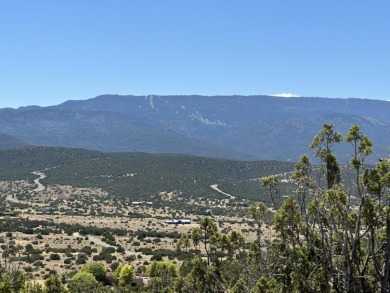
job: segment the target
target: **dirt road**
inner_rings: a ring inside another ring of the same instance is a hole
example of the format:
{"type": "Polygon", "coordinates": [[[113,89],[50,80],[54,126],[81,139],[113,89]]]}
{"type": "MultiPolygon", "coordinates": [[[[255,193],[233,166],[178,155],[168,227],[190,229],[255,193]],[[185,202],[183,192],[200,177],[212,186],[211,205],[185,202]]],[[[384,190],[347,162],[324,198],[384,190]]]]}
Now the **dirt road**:
{"type": "Polygon", "coordinates": [[[235,199],[236,197],[232,195],[225,192],[224,192],[218,188],[218,184],[213,184],[215,185],[210,185],[211,188],[216,191],[224,195],[229,197],[231,199],[235,199]]]}

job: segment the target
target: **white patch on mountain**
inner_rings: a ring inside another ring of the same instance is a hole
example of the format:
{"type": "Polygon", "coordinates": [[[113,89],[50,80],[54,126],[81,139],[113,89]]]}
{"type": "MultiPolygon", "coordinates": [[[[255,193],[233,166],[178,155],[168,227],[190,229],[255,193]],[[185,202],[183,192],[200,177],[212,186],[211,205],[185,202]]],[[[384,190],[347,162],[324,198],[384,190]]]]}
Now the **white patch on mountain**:
{"type": "Polygon", "coordinates": [[[149,103],[152,109],[153,109],[155,108],[154,103],[154,96],[152,95],[149,95],[145,96],[145,101],[148,100],[149,100],[149,103]]]}
{"type": "Polygon", "coordinates": [[[274,94],[270,96],[278,97],[289,98],[294,98],[299,97],[301,96],[291,93],[283,93],[279,94],[274,94]]]}
{"type": "Polygon", "coordinates": [[[219,120],[213,121],[208,120],[210,119],[203,117],[197,110],[196,113],[189,114],[189,116],[190,118],[198,120],[201,123],[205,125],[212,126],[226,126],[228,125],[224,122],[219,120]]]}
{"type": "Polygon", "coordinates": [[[153,96],[150,96],[150,101],[149,102],[152,109],[154,109],[154,107],[153,96]]]}

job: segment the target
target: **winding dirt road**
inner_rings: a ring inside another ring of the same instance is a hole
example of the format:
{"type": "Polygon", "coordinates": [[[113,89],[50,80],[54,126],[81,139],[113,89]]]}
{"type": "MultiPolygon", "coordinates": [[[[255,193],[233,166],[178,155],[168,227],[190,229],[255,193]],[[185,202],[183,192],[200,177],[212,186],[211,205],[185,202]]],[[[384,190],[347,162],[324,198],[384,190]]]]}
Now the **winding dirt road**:
{"type": "Polygon", "coordinates": [[[215,185],[210,185],[211,188],[216,191],[224,195],[229,197],[231,199],[236,199],[236,197],[223,191],[218,188],[218,184],[213,184],[215,185]]]}
{"type": "Polygon", "coordinates": [[[37,186],[33,191],[38,192],[44,191],[47,188],[39,181],[42,180],[47,177],[46,176],[43,172],[39,171],[34,171],[33,174],[39,176],[39,178],[35,179],[34,182],[37,186]]]}

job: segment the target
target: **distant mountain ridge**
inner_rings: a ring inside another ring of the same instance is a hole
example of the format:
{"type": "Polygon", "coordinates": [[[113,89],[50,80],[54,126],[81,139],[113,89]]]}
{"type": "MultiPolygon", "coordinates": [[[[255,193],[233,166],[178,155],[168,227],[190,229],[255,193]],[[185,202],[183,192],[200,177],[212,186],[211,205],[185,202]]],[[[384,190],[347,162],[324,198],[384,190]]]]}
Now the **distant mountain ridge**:
{"type": "MultiPolygon", "coordinates": [[[[336,129],[345,134],[351,125],[356,124],[373,140],[376,157],[387,156],[387,149],[390,144],[390,102],[373,100],[313,98],[286,98],[270,96],[133,96],[103,95],[88,100],[70,101],[52,107],[25,107],[17,109],[0,109],[0,132],[10,135],[34,145],[76,147],[111,152],[135,151],[140,152],[179,153],[236,159],[258,159],[297,160],[302,153],[308,153],[308,145],[323,123],[335,123],[336,129]]],[[[344,156],[351,151],[344,147],[337,149],[339,156],[344,156]]]]}

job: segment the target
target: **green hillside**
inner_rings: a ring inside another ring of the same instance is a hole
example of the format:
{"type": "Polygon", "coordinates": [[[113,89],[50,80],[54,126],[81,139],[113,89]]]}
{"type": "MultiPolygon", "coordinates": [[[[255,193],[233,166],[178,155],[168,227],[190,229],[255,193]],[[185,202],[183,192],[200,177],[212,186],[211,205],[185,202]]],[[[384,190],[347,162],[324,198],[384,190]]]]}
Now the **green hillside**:
{"type": "Polygon", "coordinates": [[[134,153],[103,153],[78,149],[36,147],[20,150],[0,151],[0,180],[35,179],[37,177],[30,173],[42,169],[47,176],[43,183],[69,185],[76,187],[101,187],[113,197],[134,199],[150,200],[163,191],[169,192],[174,191],[181,194],[197,197],[220,197],[221,194],[211,189],[210,185],[217,184],[226,189],[225,192],[234,192],[234,196],[254,198],[260,191],[257,180],[254,179],[271,174],[278,174],[292,170],[293,164],[284,162],[272,161],[235,161],[183,155],[134,153]]]}

